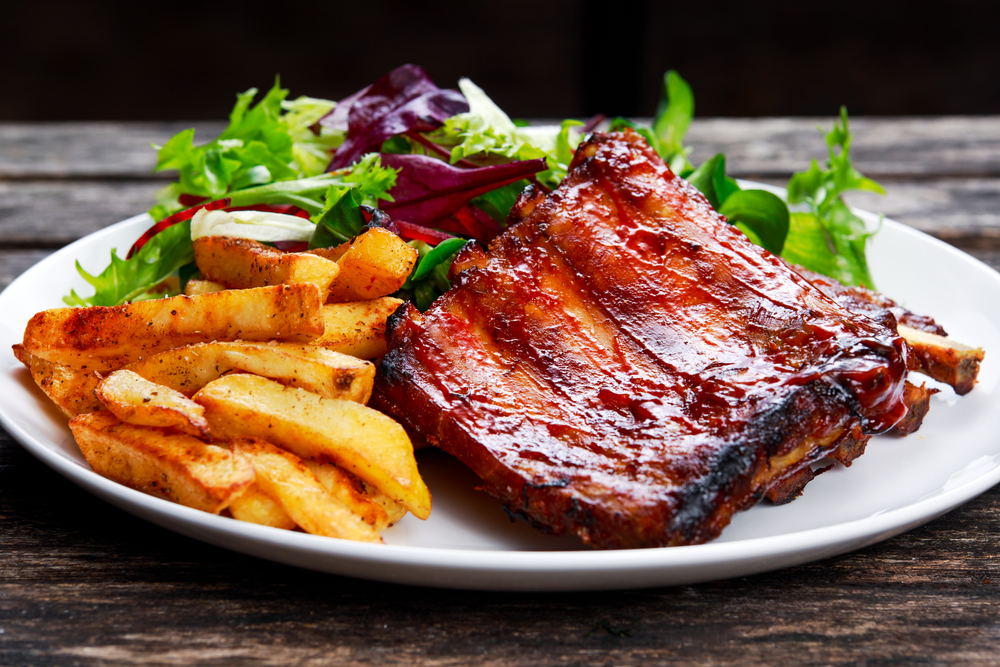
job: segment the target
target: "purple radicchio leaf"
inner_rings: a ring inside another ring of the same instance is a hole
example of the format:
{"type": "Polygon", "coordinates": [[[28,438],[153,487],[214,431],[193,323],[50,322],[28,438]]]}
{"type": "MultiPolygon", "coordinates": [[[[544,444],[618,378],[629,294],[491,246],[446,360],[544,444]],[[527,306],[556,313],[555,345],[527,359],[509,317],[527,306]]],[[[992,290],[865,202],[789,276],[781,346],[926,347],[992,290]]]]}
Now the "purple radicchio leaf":
{"type": "MultiPolygon", "coordinates": [[[[383,154],[381,158],[383,167],[399,169],[396,182],[390,193],[394,202],[381,201],[379,206],[395,219],[430,227],[466,208],[470,200],[495,189],[548,169],[547,161],[543,158],[475,168],[458,168],[438,159],[416,154],[383,154]]],[[[477,217],[474,211],[466,210],[462,212],[477,217]]]]}
{"type": "MultiPolygon", "coordinates": [[[[320,119],[317,123],[332,130],[337,130],[346,132],[348,129],[348,120],[349,112],[355,101],[367,93],[370,89],[371,85],[364,88],[341,100],[337,103],[334,109],[320,119]]],[[[314,130],[318,133],[318,129],[312,126],[314,130]]]]}
{"type": "MultiPolygon", "coordinates": [[[[460,92],[438,88],[423,69],[414,65],[404,65],[382,77],[354,99],[348,110],[347,136],[344,143],[339,147],[327,169],[329,171],[349,166],[361,158],[364,154],[378,149],[384,141],[394,136],[411,130],[426,132],[441,126],[447,118],[470,110],[467,102],[460,92]]],[[[331,123],[337,120],[334,116],[330,116],[331,123]]]]}

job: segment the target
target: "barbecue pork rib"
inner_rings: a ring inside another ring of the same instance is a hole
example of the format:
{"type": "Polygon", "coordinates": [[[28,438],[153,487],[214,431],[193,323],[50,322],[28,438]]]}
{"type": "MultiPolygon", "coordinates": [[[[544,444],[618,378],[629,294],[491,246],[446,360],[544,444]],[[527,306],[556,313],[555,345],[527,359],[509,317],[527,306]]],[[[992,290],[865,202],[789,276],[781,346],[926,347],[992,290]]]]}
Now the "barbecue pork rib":
{"type": "Polygon", "coordinates": [[[508,510],[547,532],[576,534],[596,548],[627,548],[701,543],[716,537],[735,513],[758,502],[773,485],[792,489],[813,463],[827,456],[847,462],[862,451],[871,434],[886,430],[904,416],[905,353],[893,321],[878,321],[850,313],[724,221],[692,186],[674,175],[638,134],[593,134],[579,147],[567,178],[548,197],[528,188],[511,213],[511,226],[483,252],[468,244],[457,259],[454,287],[423,314],[405,305],[389,319],[388,352],[381,363],[374,399],[379,407],[471,467],[508,510]]]}

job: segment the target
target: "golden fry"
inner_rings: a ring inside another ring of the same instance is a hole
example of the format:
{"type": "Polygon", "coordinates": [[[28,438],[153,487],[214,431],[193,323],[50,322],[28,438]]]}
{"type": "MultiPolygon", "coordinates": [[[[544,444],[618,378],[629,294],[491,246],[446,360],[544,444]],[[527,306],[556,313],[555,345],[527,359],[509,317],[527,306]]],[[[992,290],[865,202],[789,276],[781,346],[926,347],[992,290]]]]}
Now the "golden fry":
{"type": "Polygon", "coordinates": [[[165,498],[186,506],[214,513],[224,509],[254,481],[254,471],[251,466],[236,459],[228,449],[205,443],[191,436],[169,429],[135,425],[122,422],[110,412],[103,410],[75,417],[69,424],[82,453],[95,472],[114,481],[149,494],[165,498]]]}
{"type": "Polygon", "coordinates": [[[169,387],[187,396],[192,396],[209,382],[232,370],[247,372],[273,379],[289,386],[300,387],[324,396],[366,403],[371,395],[375,372],[374,365],[369,362],[313,345],[290,343],[251,343],[236,341],[193,345],[160,353],[130,364],[127,368],[152,382],[169,387]]]}
{"type": "Polygon", "coordinates": [[[75,367],[86,367],[91,370],[114,370],[143,357],[169,349],[199,342],[241,340],[258,341],[273,339],[301,342],[312,340],[324,332],[320,312],[321,300],[319,288],[310,283],[240,290],[230,290],[193,296],[179,296],[158,300],[141,301],[114,307],[62,308],[43,311],[32,317],[25,330],[23,345],[28,352],[47,360],[75,367]]]}
{"type": "Polygon", "coordinates": [[[184,294],[191,296],[226,290],[226,285],[208,280],[198,279],[191,279],[185,284],[184,294]]]}
{"type": "Polygon", "coordinates": [[[311,471],[294,455],[257,438],[237,438],[231,444],[234,453],[238,458],[254,468],[258,487],[278,503],[295,523],[308,533],[368,542],[381,542],[378,532],[348,507],[333,497],[311,471]]]}
{"type": "Polygon", "coordinates": [[[226,376],[207,384],[193,399],[203,405],[214,438],[230,439],[245,435],[263,438],[305,459],[336,464],[400,503],[420,519],[428,518],[431,507],[430,495],[418,472],[411,442],[402,427],[388,416],[354,402],[325,398],[300,389],[289,388],[266,379],[244,374],[226,376]]]}
{"type": "Polygon", "coordinates": [[[240,496],[231,503],[228,508],[234,519],[251,523],[289,530],[294,529],[296,524],[280,504],[260,489],[257,483],[254,483],[240,496]]]}
{"type": "Polygon", "coordinates": [[[118,370],[99,383],[94,392],[106,408],[122,421],[134,424],[176,429],[194,436],[207,438],[209,430],[204,414],[204,408],[179,392],[162,385],[151,382],[130,370],[118,370]]]}
{"type": "Polygon", "coordinates": [[[342,269],[336,263],[312,253],[287,253],[250,239],[222,236],[204,236],[193,241],[195,262],[205,279],[226,285],[231,288],[241,289],[281,284],[308,283],[316,284],[324,296],[342,269]]]}
{"type": "Polygon", "coordinates": [[[21,344],[15,344],[12,348],[17,359],[27,367],[34,381],[58,408],[70,417],[102,409],[101,401],[92,393],[102,378],[95,372],[47,361],[31,354],[21,344]]]}
{"type": "Polygon", "coordinates": [[[337,261],[341,270],[339,276],[330,284],[328,300],[332,302],[348,302],[374,299],[394,293],[400,289],[412,271],[418,258],[417,250],[405,243],[400,237],[385,229],[371,228],[353,239],[337,261]]]}
{"type": "Polygon", "coordinates": [[[373,359],[384,355],[387,349],[385,339],[386,319],[404,302],[392,297],[383,297],[374,300],[344,303],[328,304],[321,309],[321,315],[325,328],[325,333],[313,341],[313,345],[319,345],[338,352],[364,359],[373,359]]]}

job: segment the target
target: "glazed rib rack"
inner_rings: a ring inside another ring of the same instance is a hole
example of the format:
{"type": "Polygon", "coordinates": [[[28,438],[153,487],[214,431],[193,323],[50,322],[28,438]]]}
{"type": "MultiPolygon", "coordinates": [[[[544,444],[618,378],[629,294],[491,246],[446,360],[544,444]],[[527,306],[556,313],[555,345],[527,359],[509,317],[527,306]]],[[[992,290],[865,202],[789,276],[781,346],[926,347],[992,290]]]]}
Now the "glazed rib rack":
{"type": "Polygon", "coordinates": [[[716,213],[698,191],[672,173],[636,133],[593,134],[580,146],[568,177],[547,197],[529,187],[511,213],[511,226],[484,252],[469,244],[455,262],[455,286],[423,315],[410,306],[393,315],[376,391],[378,404],[431,442],[467,463],[510,512],[549,532],[578,534],[585,542],[607,549],[701,543],[717,536],[735,512],[751,506],[769,492],[776,501],[795,496],[814,474],[812,465],[826,457],[850,463],[873,434],[890,428],[907,412],[902,400],[907,360],[893,317],[871,318],[848,311],[777,258],[751,242],[716,213]]]}

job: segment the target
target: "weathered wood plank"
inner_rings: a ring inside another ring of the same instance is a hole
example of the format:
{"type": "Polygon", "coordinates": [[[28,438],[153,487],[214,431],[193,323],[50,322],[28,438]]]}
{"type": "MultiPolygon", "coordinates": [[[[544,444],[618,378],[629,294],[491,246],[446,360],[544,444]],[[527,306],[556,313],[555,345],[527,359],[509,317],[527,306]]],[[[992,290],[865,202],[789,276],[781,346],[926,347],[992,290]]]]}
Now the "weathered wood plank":
{"type": "Polygon", "coordinates": [[[20,182],[0,181],[0,247],[12,245],[57,248],[110,225],[146,210],[155,203],[155,194],[158,184],[152,181],[38,181],[20,182]]]}
{"type": "MultiPolygon", "coordinates": [[[[224,125],[217,121],[137,123],[0,123],[0,179],[51,178],[148,178],[156,160],[150,143],[162,143],[182,128],[196,127],[198,141],[207,140],[219,133],[224,125]]],[[[910,118],[855,118],[851,125],[856,134],[853,153],[860,170],[874,177],[951,175],[956,176],[1000,176],[1000,116],[982,117],[910,118]]],[[[731,171],[738,176],[751,177],[784,176],[807,167],[811,158],[823,159],[827,152],[817,125],[830,129],[831,118],[697,119],[692,125],[685,143],[694,148],[692,159],[698,163],[718,152],[726,152],[731,171]]]]}
{"type": "MultiPolygon", "coordinates": [[[[1000,175],[1000,117],[946,117],[942,118],[857,118],[851,120],[851,129],[855,135],[852,145],[852,156],[857,167],[867,175],[878,178],[898,176],[956,176],[975,177],[1000,175]]],[[[822,164],[828,153],[818,126],[830,130],[834,118],[767,119],[707,119],[693,122],[684,144],[694,147],[692,158],[696,164],[719,152],[725,153],[730,171],[737,176],[783,176],[807,168],[811,159],[816,158],[822,164]]]]}
{"type": "Polygon", "coordinates": [[[0,123],[0,179],[77,178],[149,178],[156,161],[156,154],[149,144],[161,144],[178,132],[189,127],[196,127],[196,141],[210,140],[223,129],[224,122],[128,122],[0,123]]]}
{"type": "Polygon", "coordinates": [[[8,665],[347,664],[499,665],[580,664],[642,665],[669,660],[671,664],[828,664],[928,662],[985,665],[994,662],[1000,625],[995,609],[1000,600],[1000,489],[996,489],[923,528],[862,551],[774,573],[701,585],[610,593],[540,594],[470,593],[394,586],[307,572],[210,547],[145,523],[81,491],[37,462],[0,431],[0,550],[0,661],[8,665]]]}
{"type": "Polygon", "coordinates": [[[31,249],[5,250],[0,249],[0,290],[6,288],[12,281],[51,253],[49,250],[31,249]]]}

